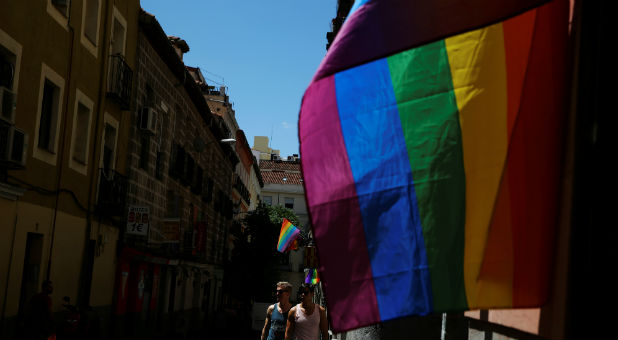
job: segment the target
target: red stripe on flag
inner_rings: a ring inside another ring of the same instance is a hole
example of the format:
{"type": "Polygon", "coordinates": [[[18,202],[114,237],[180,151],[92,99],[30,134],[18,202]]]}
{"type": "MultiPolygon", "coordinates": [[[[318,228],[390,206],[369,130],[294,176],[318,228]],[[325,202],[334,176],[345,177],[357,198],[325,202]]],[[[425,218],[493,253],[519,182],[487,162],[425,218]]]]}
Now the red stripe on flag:
{"type": "Polygon", "coordinates": [[[568,28],[568,2],[564,0],[557,0],[538,9],[528,68],[521,99],[520,112],[512,136],[508,159],[509,182],[511,193],[511,208],[517,218],[514,222],[513,238],[514,259],[513,305],[517,307],[537,306],[546,300],[552,271],[552,263],[555,242],[554,237],[557,224],[564,140],[564,128],[567,116],[568,85],[567,54],[568,28]]]}
{"type": "Polygon", "coordinates": [[[334,331],[354,328],[375,323],[380,321],[375,290],[359,204],[342,134],[337,106],[334,77],[331,76],[311,84],[306,93],[302,104],[299,122],[300,148],[304,178],[305,191],[320,261],[320,272],[329,310],[328,314],[334,331]],[[333,183],[337,183],[337,188],[333,188],[333,183]],[[329,267],[323,266],[328,261],[329,267]]]}

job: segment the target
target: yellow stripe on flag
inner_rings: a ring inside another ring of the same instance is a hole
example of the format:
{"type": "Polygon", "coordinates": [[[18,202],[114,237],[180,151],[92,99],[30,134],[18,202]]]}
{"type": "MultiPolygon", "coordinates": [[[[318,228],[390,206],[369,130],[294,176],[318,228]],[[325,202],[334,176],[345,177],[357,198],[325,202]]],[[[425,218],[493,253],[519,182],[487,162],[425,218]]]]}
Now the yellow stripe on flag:
{"type": "Polygon", "coordinates": [[[465,232],[464,277],[469,308],[473,309],[485,306],[510,306],[512,299],[512,286],[499,282],[491,282],[478,279],[482,262],[494,205],[507,152],[507,90],[505,57],[502,24],[496,24],[491,26],[456,36],[445,40],[450,65],[454,91],[459,111],[462,135],[464,166],[466,178],[466,213],[465,232]]]}

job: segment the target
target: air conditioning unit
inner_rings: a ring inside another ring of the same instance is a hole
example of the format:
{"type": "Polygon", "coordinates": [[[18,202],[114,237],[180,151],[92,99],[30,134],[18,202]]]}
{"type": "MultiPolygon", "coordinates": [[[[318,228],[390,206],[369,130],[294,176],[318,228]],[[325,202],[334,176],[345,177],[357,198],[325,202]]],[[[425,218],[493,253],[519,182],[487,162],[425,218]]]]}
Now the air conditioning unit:
{"type": "Polygon", "coordinates": [[[26,163],[26,153],[28,146],[28,135],[23,131],[5,122],[0,121],[0,162],[3,165],[8,165],[12,167],[23,167],[26,163]]]}
{"type": "Polygon", "coordinates": [[[0,118],[11,124],[14,124],[14,120],[16,103],[16,95],[8,89],[4,87],[0,86],[0,118]]]}
{"type": "Polygon", "coordinates": [[[144,107],[141,113],[140,122],[139,126],[141,130],[146,131],[152,134],[156,134],[157,117],[157,113],[155,109],[151,107],[144,107]]]}

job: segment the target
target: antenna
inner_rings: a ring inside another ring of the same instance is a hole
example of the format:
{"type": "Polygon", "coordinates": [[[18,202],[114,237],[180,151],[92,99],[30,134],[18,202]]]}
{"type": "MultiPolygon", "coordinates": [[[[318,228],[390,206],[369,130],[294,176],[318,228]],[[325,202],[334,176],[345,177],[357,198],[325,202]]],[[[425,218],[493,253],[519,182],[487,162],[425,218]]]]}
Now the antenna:
{"type": "Polygon", "coordinates": [[[268,146],[272,151],[272,146],[271,148],[272,142],[272,137],[273,139],[272,135],[273,137],[274,124],[272,124],[271,127],[271,134],[269,142],[269,146],[268,146]]]}

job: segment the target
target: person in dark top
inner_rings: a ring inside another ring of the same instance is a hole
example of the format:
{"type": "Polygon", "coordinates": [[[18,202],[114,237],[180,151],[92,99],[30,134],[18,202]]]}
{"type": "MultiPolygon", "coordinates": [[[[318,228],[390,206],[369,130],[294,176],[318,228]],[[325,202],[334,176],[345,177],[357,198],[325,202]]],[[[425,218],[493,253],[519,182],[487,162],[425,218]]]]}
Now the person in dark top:
{"type": "Polygon", "coordinates": [[[42,288],[41,292],[33,296],[28,303],[26,322],[26,339],[47,339],[53,332],[53,324],[52,301],[50,296],[53,291],[53,286],[51,281],[47,280],[42,283],[42,288]]]}
{"type": "Polygon", "coordinates": [[[292,306],[290,302],[290,297],[292,289],[292,285],[287,282],[279,282],[276,286],[276,293],[277,303],[268,307],[265,323],[261,336],[261,340],[283,340],[285,336],[286,325],[287,321],[287,314],[292,306]]]}

